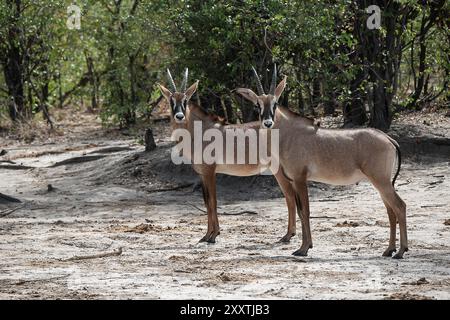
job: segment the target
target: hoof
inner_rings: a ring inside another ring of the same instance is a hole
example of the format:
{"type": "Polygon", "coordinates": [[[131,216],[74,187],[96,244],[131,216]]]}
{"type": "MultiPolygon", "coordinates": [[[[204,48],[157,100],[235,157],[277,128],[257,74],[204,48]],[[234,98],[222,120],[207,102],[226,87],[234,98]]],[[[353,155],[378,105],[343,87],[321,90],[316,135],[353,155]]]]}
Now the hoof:
{"type": "Polygon", "coordinates": [[[406,253],[408,250],[408,248],[403,248],[405,249],[400,249],[399,252],[392,257],[394,259],[403,259],[403,255],[405,251],[406,253]]]}
{"type": "Polygon", "coordinates": [[[382,255],[382,256],[387,257],[392,257],[392,255],[395,251],[396,253],[396,249],[387,249],[382,255]]]}
{"type": "Polygon", "coordinates": [[[307,251],[309,250],[300,249],[292,253],[292,255],[297,256],[307,256],[307,251]]]}
{"type": "Polygon", "coordinates": [[[215,243],[216,236],[217,237],[220,233],[221,232],[216,232],[212,231],[214,232],[207,232],[205,236],[199,240],[199,243],[204,242],[211,243],[215,243]]]}
{"type": "Polygon", "coordinates": [[[290,233],[292,234],[287,234],[281,238],[278,242],[283,243],[289,243],[292,237],[295,236],[295,233],[290,233]]]}

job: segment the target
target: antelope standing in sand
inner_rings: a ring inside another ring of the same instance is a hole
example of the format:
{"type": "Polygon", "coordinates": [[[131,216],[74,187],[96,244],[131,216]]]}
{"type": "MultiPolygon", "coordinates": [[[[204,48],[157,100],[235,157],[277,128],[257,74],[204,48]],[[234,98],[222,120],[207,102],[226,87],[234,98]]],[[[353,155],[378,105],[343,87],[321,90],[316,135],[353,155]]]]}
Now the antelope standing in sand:
{"type": "MultiPolygon", "coordinates": [[[[192,137],[194,137],[194,130],[196,123],[200,121],[202,125],[202,136],[206,129],[218,129],[224,138],[227,133],[236,129],[242,129],[236,132],[238,135],[234,141],[233,149],[236,150],[238,141],[245,143],[245,160],[243,164],[238,164],[235,160],[230,163],[215,163],[209,164],[203,163],[199,164],[193,163],[193,169],[201,176],[204,201],[207,209],[208,221],[208,226],[206,234],[200,241],[205,241],[210,243],[214,243],[216,237],[220,232],[217,214],[216,185],[216,173],[220,173],[238,176],[246,176],[257,175],[269,168],[269,164],[262,164],[258,156],[256,163],[252,163],[248,161],[251,156],[249,153],[249,147],[250,139],[246,139],[245,132],[253,130],[259,138],[260,126],[258,121],[239,125],[225,125],[219,122],[197,105],[190,100],[197,89],[198,81],[186,89],[188,77],[188,69],[186,69],[183,80],[179,91],[177,88],[169,70],[167,70],[171,91],[159,83],[159,87],[163,95],[167,100],[170,106],[172,129],[187,129],[192,137]]],[[[278,170],[274,175],[286,199],[289,215],[289,221],[287,234],[281,238],[280,242],[288,242],[295,233],[295,193],[289,181],[278,170]]],[[[196,154],[184,154],[185,157],[194,158],[196,154]]],[[[228,149],[224,151],[223,158],[227,157],[228,149]]],[[[201,152],[207,146],[203,143],[201,152]]]]}
{"type": "Polygon", "coordinates": [[[291,183],[296,193],[297,210],[302,223],[302,244],[299,250],[295,251],[293,255],[306,256],[312,245],[310,226],[310,214],[307,181],[315,181],[335,185],[347,185],[356,183],[366,177],[378,191],[387,210],[390,224],[390,238],[388,248],[384,251],[383,256],[391,256],[396,250],[396,224],[398,220],[400,231],[400,250],[392,257],[399,259],[403,257],[404,252],[408,251],[406,223],[406,205],[394,189],[394,184],[400,170],[401,162],[401,156],[398,143],[383,132],[375,129],[327,129],[316,126],[313,120],[298,115],[286,108],[278,105],[278,101],[286,85],[287,76],[276,87],[276,66],[275,66],[269,93],[265,94],[259,77],[253,67],[257,82],[258,95],[249,89],[239,88],[237,92],[260,108],[260,115],[261,127],[268,129],[279,129],[280,142],[279,147],[279,160],[281,171],[291,183]],[[398,158],[397,163],[397,170],[391,182],[391,176],[397,154],[398,158]]]}

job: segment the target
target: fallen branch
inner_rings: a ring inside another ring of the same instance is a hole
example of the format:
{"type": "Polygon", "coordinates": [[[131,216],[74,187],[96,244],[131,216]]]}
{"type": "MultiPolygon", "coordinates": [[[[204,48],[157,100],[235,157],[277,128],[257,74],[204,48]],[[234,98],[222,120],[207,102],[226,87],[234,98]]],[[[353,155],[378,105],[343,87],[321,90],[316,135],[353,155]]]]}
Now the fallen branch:
{"type": "MultiPolygon", "coordinates": [[[[12,160],[24,158],[34,158],[43,156],[48,155],[56,155],[65,153],[73,151],[81,151],[89,148],[98,147],[98,144],[97,144],[89,143],[91,144],[87,144],[63,148],[64,149],[36,151],[29,153],[19,153],[12,156],[9,158],[12,160]]],[[[45,145],[40,145],[43,146],[45,145]]]]}
{"type": "Polygon", "coordinates": [[[253,214],[255,215],[259,213],[254,211],[248,210],[242,210],[244,211],[236,212],[231,212],[229,213],[223,212],[217,214],[221,215],[236,215],[249,214],[253,214]]]}
{"type": "Polygon", "coordinates": [[[89,152],[89,154],[98,153],[104,154],[108,153],[112,153],[124,151],[128,151],[132,150],[132,148],[125,146],[118,146],[114,147],[108,147],[97,150],[95,150],[91,152],[89,152]]]}
{"type": "Polygon", "coordinates": [[[5,163],[14,164],[16,163],[10,160],[0,160],[0,163],[5,163]]]}
{"type": "Polygon", "coordinates": [[[60,259],[60,261],[68,262],[69,261],[73,261],[84,260],[101,258],[114,256],[118,256],[122,254],[122,249],[120,246],[118,249],[111,252],[101,253],[93,255],[81,256],[76,256],[66,259],[60,259]]]}
{"type": "Polygon", "coordinates": [[[59,162],[57,162],[51,166],[49,167],[56,167],[64,165],[73,164],[83,163],[86,162],[93,161],[106,157],[105,155],[93,155],[91,156],[82,156],[70,158],[59,162]]]}
{"type": "MultiPolygon", "coordinates": [[[[250,214],[258,214],[257,212],[248,210],[246,210],[242,211],[233,213],[228,213],[218,212],[219,215],[233,215],[250,214]]],[[[309,218],[314,219],[336,219],[336,217],[326,216],[312,216],[309,218]]],[[[207,211],[203,209],[202,209],[195,205],[190,203],[187,204],[190,205],[190,206],[204,213],[207,213],[207,211]]]]}
{"type": "Polygon", "coordinates": [[[336,219],[336,217],[326,216],[310,216],[311,219],[336,219]]]}
{"type": "Polygon", "coordinates": [[[34,169],[34,167],[12,164],[14,165],[0,165],[0,169],[4,169],[17,170],[21,170],[34,169]]]}
{"type": "Polygon", "coordinates": [[[149,193],[164,192],[170,191],[174,191],[186,188],[191,186],[195,183],[186,183],[188,184],[183,184],[176,186],[172,187],[164,188],[150,190],[146,191],[149,193]]]}
{"type": "Polygon", "coordinates": [[[21,200],[18,199],[4,194],[0,193],[0,203],[4,202],[8,202],[21,203],[21,200]]]}
{"type": "Polygon", "coordinates": [[[428,183],[428,185],[434,185],[439,184],[443,182],[443,180],[439,180],[435,181],[428,183]]]}
{"type": "Polygon", "coordinates": [[[0,218],[6,217],[7,216],[24,207],[24,205],[20,205],[22,206],[19,206],[13,209],[9,210],[1,211],[0,214],[0,218]]]}
{"type": "Polygon", "coordinates": [[[61,276],[60,276],[48,278],[40,279],[22,280],[17,280],[19,281],[13,284],[15,285],[21,285],[32,282],[48,281],[59,280],[64,279],[70,276],[70,274],[65,275],[61,276]]]}
{"type": "Polygon", "coordinates": [[[202,209],[197,206],[193,204],[188,203],[188,205],[189,205],[194,208],[204,213],[208,213],[207,212],[206,210],[202,209]]]}
{"type": "Polygon", "coordinates": [[[443,207],[447,205],[445,204],[437,204],[433,205],[422,205],[421,208],[428,208],[439,207],[443,207]]]}
{"type": "MultiPolygon", "coordinates": [[[[226,213],[222,212],[218,212],[218,215],[234,215],[251,214],[258,214],[257,212],[248,210],[243,210],[245,211],[236,212],[226,213]]],[[[207,211],[203,209],[202,209],[197,206],[193,204],[188,203],[188,205],[189,205],[198,210],[202,212],[207,213],[207,211]]]]}

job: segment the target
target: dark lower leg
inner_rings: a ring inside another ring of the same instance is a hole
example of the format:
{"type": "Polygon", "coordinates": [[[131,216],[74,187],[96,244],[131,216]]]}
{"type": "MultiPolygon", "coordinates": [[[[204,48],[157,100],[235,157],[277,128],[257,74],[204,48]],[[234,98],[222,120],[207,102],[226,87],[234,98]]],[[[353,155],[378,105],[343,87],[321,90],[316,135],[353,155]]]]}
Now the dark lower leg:
{"type": "Polygon", "coordinates": [[[286,203],[288,210],[288,227],[286,235],[282,237],[279,241],[282,242],[289,242],[292,237],[296,234],[296,216],[295,192],[290,182],[283,174],[280,169],[275,177],[285,197],[286,203]]]}
{"type": "Polygon", "coordinates": [[[386,206],[389,219],[390,227],[390,236],[388,248],[384,251],[383,256],[386,256],[391,257],[392,255],[396,250],[396,227],[397,219],[395,214],[393,210],[389,206],[386,202],[385,205],[386,206]]]}
{"type": "Polygon", "coordinates": [[[202,176],[202,186],[204,202],[207,209],[208,219],[208,228],[206,233],[204,237],[199,241],[202,242],[215,243],[215,239],[220,233],[219,223],[217,215],[217,206],[215,184],[215,176],[202,176]]]}
{"type": "Polygon", "coordinates": [[[301,182],[296,184],[297,198],[297,207],[301,206],[301,212],[299,213],[301,218],[302,228],[302,243],[301,248],[293,253],[295,255],[306,256],[309,249],[313,247],[311,234],[310,227],[310,219],[309,202],[308,191],[306,181],[301,182]]]}

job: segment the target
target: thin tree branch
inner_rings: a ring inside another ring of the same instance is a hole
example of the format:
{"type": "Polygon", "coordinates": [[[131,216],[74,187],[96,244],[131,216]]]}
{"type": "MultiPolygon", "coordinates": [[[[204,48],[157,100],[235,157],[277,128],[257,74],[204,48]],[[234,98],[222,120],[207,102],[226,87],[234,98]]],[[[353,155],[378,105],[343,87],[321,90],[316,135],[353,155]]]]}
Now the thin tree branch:
{"type": "Polygon", "coordinates": [[[111,252],[101,253],[92,255],[80,256],[76,256],[66,259],[60,259],[60,261],[68,262],[71,261],[84,260],[100,258],[115,256],[118,256],[122,254],[122,249],[121,247],[111,252]]]}

